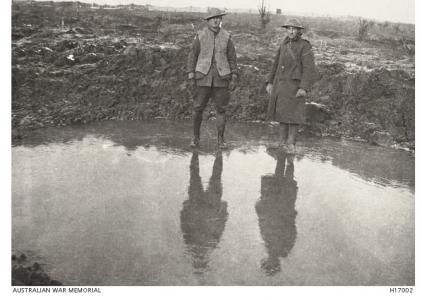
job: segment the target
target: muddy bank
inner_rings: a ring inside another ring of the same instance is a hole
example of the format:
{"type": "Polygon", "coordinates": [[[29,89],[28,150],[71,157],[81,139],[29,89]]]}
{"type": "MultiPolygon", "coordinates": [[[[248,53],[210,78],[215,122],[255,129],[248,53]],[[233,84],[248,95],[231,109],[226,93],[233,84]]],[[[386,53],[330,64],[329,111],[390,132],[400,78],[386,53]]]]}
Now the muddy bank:
{"type": "Polygon", "coordinates": [[[62,285],[62,283],[56,280],[50,278],[49,276],[38,262],[35,262],[30,259],[24,254],[17,251],[13,251],[12,258],[12,286],[53,286],[62,285]]]}
{"type": "MultiPolygon", "coordinates": [[[[187,88],[185,66],[188,51],[194,32],[200,26],[200,17],[193,14],[177,14],[164,16],[160,13],[126,9],[112,10],[95,10],[86,8],[62,10],[58,4],[41,11],[36,5],[26,6],[21,4],[18,9],[14,5],[12,35],[12,114],[13,138],[24,137],[28,129],[50,126],[58,126],[107,120],[190,119],[193,93],[187,88]],[[61,12],[62,18],[57,17],[57,12],[61,12]]],[[[349,137],[389,146],[397,144],[414,149],[414,56],[397,46],[400,42],[392,40],[388,43],[358,42],[353,37],[341,35],[326,37],[323,31],[316,29],[306,34],[314,46],[321,79],[315,86],[308,100],[317,104],[309,106],[309,124],[302,129],[311,134],[349,137]]],[[[264,32],[249,28],[245,31],[238,16],[234,16],[224,24],[232,33],[237,48],[241,82],[239,87],[232,95],[229,110],[229,118],[233,120],[264,121],[268,97],[265,93],[264,85],[281,33],[279,28],[271,28],[264,32]]],[[[212,118],[214,114],[212,108],[205,114],[205,118],[212,118]]]]}

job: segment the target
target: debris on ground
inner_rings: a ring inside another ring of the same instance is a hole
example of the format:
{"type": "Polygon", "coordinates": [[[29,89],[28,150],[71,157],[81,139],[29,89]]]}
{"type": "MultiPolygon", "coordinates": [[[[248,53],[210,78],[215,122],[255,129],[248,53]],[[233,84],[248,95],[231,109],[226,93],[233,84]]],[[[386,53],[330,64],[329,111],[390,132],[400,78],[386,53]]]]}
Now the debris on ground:
{"type": "Polygon", "coordinates": [[[12,258],[12,286],[53,286],[62,285],[62,283],[56,280],[51,279],[47,273],[44,270],[40,263],[34,262],[28,258],[25,254],[17,251],[13,251],[12,258]]]}
{"type": "MultiPolygon", "coordinates": [[[[123,6],[117,9],[94,9],[87,5],[74,9],[50,2],[12,4],[12,118],[13,138],[22,138],[29,129],[50,126],[58,126],[107,120],[190,119],[194,93],[186,85],[186,66],[187,55],[196,30],[203,26],[200,13],[173,13],[133,9],[123,6]]],[[[345,29],[341,31],[327,30],[327,24],[334,28],[349,28],[347,21],[337,21],[307,17],[306,22],[310,28],[305,34],[314,47],[316,61],[321,78],[315,85],[309,97],[311,117],[304,130],[314,134],[360,138],[369,142],[388,146],[405,143],[414,147],[415,93],[414,29],[404,36],[404,31],[394,34],[395,26],[384,26],[384,31],[366,41],[358,41],[345,29]]],[[[242,14],[229,14],[223,24],[231,33],[236,46],[240,71],[240,86],[232,93],[228,113],[230,120],[264,121],[268,99],[264,85],[283,32],[277,24],[283,22],[285,15],[271,22],[273,26],[264,31],[251,25],[252,15],[242,14]]],[[[215,113],[208,109],[204,116],[211,119],[215,113]]]]}

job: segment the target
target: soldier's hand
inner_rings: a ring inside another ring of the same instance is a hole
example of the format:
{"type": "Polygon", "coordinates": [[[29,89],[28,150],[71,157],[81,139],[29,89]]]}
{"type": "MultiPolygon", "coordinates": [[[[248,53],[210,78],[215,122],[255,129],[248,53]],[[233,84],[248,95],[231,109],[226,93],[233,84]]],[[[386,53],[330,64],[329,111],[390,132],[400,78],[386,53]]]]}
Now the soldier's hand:
{"type": "Polygon", "coordinates": [[[273,89],[273,84],[269,83],[266,85],[266,92],[269,94],[271,94],[273,89]]]}
{"type": "Polygon", "coordinates": [[[305,97],[307,94],[307,92],[303,89],[300,88],[297,92],[296,95],[297,99],[299,97],[305,97]]]}
{"type": "Polygon", "coordinates": [[[237,88],[238,84],[238,76],[235,74],[233,74],[231,80],[229,84],[229,87],[230,91],[234,91],[237,88]]]}

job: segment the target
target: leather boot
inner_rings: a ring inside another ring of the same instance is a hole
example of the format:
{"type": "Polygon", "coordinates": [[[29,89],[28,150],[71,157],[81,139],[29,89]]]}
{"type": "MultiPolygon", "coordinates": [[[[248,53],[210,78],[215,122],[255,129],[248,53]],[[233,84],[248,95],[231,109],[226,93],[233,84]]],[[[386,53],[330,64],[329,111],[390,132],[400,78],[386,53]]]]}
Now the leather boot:
{"type": "Polygon", "coordinates": [[[217,112],[217,118],[216,116],[217,122],[218,143],[218,147],[221,149],[223,149],[227,148],[227,145],[224,139],[224,135],[226,118],[225,114],[218,114],[217,112]]]}
{"type": "Polygon", "coordinates": [[[290,124],[289,126],[287,144],[287,151],[289,154],[293,154],[296,152],[296,148],[295,146],[296,142],[296,138],[299,126],[294,124],[290,124]]]}
{"type": "Polygon", "coordinates": [[[196,112],[196,110],[193,114],[193,137],[190,144],[190,147],[197,147],[199,146],[200,136],[200,129],[202,121],[202,113],[196,112]]]}
{"type": "Polygon", "coordinates": [[[290,154],[295,154],[296,152],[296,148],[294,144],[288,144],[287,147],[287,153],[290,154]]]}
{"type": "Polygon", "coordinates": [[[280,123],[280,141],[279,145],[278,145],[280,149],[286,149],[287,145],[286,144],[288,136],[288,131],[289,131],[288,127],[289,125],[284,123],[280,123]]]}

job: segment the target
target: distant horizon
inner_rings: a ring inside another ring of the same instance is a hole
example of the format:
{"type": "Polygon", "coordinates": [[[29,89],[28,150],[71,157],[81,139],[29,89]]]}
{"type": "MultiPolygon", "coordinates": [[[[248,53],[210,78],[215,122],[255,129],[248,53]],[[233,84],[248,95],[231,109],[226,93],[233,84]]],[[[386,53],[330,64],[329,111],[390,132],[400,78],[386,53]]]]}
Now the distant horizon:
{"type": "MultiPolygon", "coordinates": [[[[292,6],[288,1],[272,0],[266,0],[265,3],[273,14],[277,8],[282,9],[282,14],[290,14],[308,16],[335,17],[350,17],[370,19],[380,22],[388,21],[389,22],[415,24],[415,0],[404,0],[400,1],[392,0],[355,0],[350,7],[352,1],[320,0],[301,0],[299,5],[292,6]],[[383,9],[376,9],[382,7],[383,9]]],[[[180,8],[193,7],[198,8],[217,7],[229,10],[247,11],[251,10],[257,12],[257,8],[262,0],[232,0],[229,5],[226,0],[204,0],[200,1],[188,0],[96,0],[92,1],[86,0],[79,0],[79,2],[88,3],[94,3],[100,5],[127,5],[131,4],[142,5],[149,5],[157,7],[180,8]]],[[[77,0],[51,0],[54,2],[77,2],[77,0]]],[[[37,2],[47,1],[49,0],[34,0],[37,2]]],[[[12,0],[15,1],[25,1],[23,0],[12,0]]]]}

